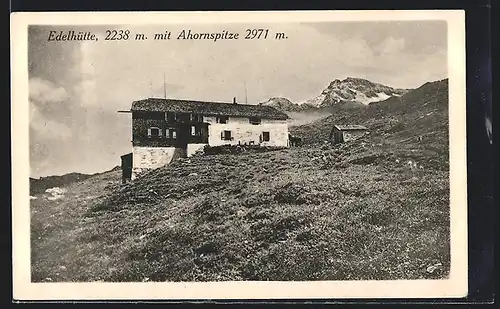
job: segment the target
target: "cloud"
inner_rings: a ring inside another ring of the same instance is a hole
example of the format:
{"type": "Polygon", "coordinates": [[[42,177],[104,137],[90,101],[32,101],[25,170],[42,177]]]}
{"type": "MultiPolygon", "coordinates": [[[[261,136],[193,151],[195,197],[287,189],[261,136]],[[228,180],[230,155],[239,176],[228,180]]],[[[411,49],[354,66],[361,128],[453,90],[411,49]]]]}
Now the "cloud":
{"type": "Polygon", "coordinates": [[[387,38],[374,48],[376,51],[382,54],[395,54],[400,52],[404,50],[405,46],[405,39],[403,38],[399,38],[397,39],[391,36],[387,38]]]}
{"type": "Polygon", "coordinates": [[[44,103],[57,103],[66,100],[69,96],[68,92],[62,87],[54,85],[51,81],[45,80],[41,78],[36,77],[29,79],[29,100],[44,103]]]}
{"type": "Polygon", "coordinates": [[[64,105],[70,97],[70,93],[63,87],[59,86],[52,82],[39,77],[29,78],[29,119],[30,127],[37,137],[44,139],[51,139],[61,141],[67,141],[72,135],[70,128],[59,120],[60,114],[58,111],[68,107],[64,105]]]}
{"type": "Polygon", "coordinates": [[[72,133],[68,127],[63,124],[57,122],[49,119],[44,119],[36,118],[31,124],[32,128],[38,132],[41,132],[45,137],[50,138],[57,139],[62,141],[67,140],[72,137],[72,133]]]}
{"type": "Polygon", "coordinates": [[[39,107],[34,103],[30,100],[30,128],[35,132],[38,137],[45,139],[51,139],[61,141],[66,141],[72,136],[72,132],[69,127],[62,123],[52,119],[46,116],[41,112],[39,107]]]}
{"type": "Polygon", "coordinates": [[[353,38],[342,41],[338,40],[332,40],[340,48],[336,52],[336,58],[341,59],[347,64],[353,67],[366,67],[366,65],[372,63],[374,55],[373,51],[368,45],[365,40],[357,38],[353,38]]]}
{"type": "Polygon", "coordinates": [[[359,21],[355,22],[328,22],[308,23],[304,24],[314,29],[320,33],[342,40],[351,39],[362,39],[366,41],[369,46],[375,49],[377,46],[381,46],[383,41],[387,40],[388,37],[405,39],[403,52],[408,53],[432,54],[447,49],[447,22],[443,20],[428,20],[426,21],[381,21],[363,22],[359,21]]]}
{"type": "Polygon", "coordinates": [[[91,107],[99,107],[103,102],[99,100],[96,95],[96,81],[92,79],[88,79],[86,80],[82,80],[77,83],[73,88],[74,97],[77,99],[80,105],[86,108],[91,107]]]}

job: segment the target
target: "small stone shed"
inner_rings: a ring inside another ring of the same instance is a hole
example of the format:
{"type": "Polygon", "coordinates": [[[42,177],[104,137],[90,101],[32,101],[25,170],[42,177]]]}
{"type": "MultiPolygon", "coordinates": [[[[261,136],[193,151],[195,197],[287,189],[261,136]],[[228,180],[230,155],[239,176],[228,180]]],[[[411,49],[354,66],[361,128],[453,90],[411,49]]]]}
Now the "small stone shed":
{"type": "Polygon", "coordinates": [[[330,141],[335,144],[345,142],[356,139],[368,133],[368,128],[360,125],[334,125],[330,134],[330,141]]]}

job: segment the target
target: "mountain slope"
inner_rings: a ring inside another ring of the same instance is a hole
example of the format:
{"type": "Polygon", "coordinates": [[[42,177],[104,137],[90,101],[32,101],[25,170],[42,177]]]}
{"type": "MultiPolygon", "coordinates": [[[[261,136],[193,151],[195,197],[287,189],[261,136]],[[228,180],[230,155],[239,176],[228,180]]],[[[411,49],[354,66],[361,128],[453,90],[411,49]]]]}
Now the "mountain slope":
{"type": "Polygon", "coordinates": [[[416,89],[410,91],[399,97],[393,97],[383,101],[369,104],[366,108],[358,109],[354,112],[346,109],[338,109],[333,115],[306,125],[290,128],[293,133],[303,137],[306,142],[310,143],[321,142],[328,139],[333,124],[358,124],[367,126],[373,133],[373,135],[388,138],[402,140],[413,137],[414,141],[419,136],[425,136],[425,140],[429,142],[442,143],[447,150],[448,124],[448,79],[427,83],[416,89]]]}

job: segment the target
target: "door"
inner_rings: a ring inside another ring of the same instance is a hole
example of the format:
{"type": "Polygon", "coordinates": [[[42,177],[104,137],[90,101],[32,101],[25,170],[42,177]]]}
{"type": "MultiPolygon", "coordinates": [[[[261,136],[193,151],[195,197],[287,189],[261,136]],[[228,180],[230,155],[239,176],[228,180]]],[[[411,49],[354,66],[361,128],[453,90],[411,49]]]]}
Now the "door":
{"type": "Polygon", "coordinates": [[[180,124],[177,126],[176,139],[176,147],[181,148],[187,148],[187,145],[191,135],[190,129],[191,129],[189,124],[180,124]]]}
{"type": "Polygon", "coordinates": [[[334,135],[334,142],[337,143],[342,143],[343,141],[343,133],[340,131],[336,131],[334,135]]]}

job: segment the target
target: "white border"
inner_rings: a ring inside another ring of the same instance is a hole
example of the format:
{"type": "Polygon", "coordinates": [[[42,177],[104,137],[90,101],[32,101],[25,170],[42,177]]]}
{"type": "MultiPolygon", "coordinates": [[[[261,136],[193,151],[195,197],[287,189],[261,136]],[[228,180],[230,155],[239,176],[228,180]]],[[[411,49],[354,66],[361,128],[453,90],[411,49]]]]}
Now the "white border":
{"type": "Polygon", "coordinates": [[[466,179],[465,84],[465,13],[461,10],[422,10],[418,11],[300,11],[252,12],[186,12],[164,13],[136,12],[109,12],[11,13],[12,133],[12,173],[13,203],[12,207],[13,237],[13,297],[17,300],[61,300],[194,299],[249,299],[372,298],[439,298],[464,297],[467,293],[467,212],[466,179]],[[199,283],[30,283],[30,271],[29,154],[28,125],[29,121],[28,94],[27,28],[29,24],[48,25],[162,24],[175,23],[191,24],[198,23],[235,23],[254,22],[265,23],[339,21],[369,21],[391,20],[446,20],[448,24],[448,46],[450,151],[451,227],[451,265],[450,278],[445,280],[347,281],[283,282],[221,282],[199,283]]]}

